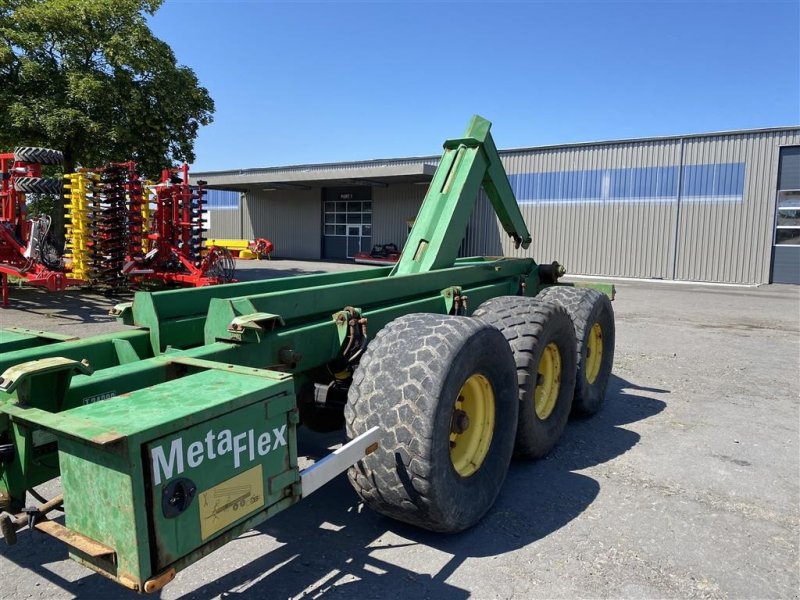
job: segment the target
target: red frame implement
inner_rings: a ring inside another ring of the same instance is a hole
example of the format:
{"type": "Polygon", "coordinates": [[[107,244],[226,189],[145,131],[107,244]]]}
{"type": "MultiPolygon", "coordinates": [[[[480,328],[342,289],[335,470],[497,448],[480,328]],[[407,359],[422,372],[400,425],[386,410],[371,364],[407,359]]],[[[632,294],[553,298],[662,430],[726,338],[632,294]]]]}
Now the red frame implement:
{"type": "Polygon", "coordinates": [[[132,282],[156,281],[195,287],[234,282],[233,275],[235,263],[227,250],[214,246],[203,252],[203,226],[205,182],[200,181],[194,186],[189,184],[188,165],[184,164],[180,169],[163,169],[160,183],[155,186],[155,207],[146,237],[149,250],[146,254],[131,254],[125,273],[132,282]]]}
{"type": "Polygon", "coordinates": [[[8,306],[8,275],[24,279],[29,284],[45,287],[49,291],[58,291],[83,282],[73,279],[67,279],[64,272],[49,269],[39,261],[25,256],[31,233],[31,221],[27,219],[25,194],[15,190],[15,181],[19,178],[41,178],[41,168],[40,164],[17,161],[13,153],[1,153],[0,158],[0,277],[2,285],[2,306],[8,306]]]}

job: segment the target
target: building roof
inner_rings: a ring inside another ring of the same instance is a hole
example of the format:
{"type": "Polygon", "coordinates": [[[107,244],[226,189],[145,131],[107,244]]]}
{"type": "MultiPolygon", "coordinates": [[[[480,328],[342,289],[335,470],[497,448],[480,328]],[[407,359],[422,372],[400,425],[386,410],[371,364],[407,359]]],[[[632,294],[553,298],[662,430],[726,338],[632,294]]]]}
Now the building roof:
{"type": "Polygon", "coordinates": [[[429,181],[435,172],[439,157],[429,157],[416,159],[383,159],[353,162],[300,165],[282,167],[245,169],[213,172],[192,173],[192,181],[207,180],[209,188],[241,189],[259,185],[267,189],[306,189],[321,185],[371,185],[384,187],[391,182],[406,182],[429,181]]]}
{"type": "MultiPolygon", "coordinates": [[[[193,181],[206,180],[209,188],[244,190],[260,184],[266,190],[283,189],[310,189],[314,187],[340,185],[370,185],[384,187],[392,182],[406,182],[429,181],[434,174],[440,155],[430,156],[372,159],[368,160],[269,167],[262,167],[198,172],[190,174],[193,181]]],[[[499,150],[500,156],[528,152],[539,152],[559,149],[606,145],[641,143],[710,137],[725,137],[800,130],[800,125],[701,133],[559,144],[510,148],[499,150]]]]}

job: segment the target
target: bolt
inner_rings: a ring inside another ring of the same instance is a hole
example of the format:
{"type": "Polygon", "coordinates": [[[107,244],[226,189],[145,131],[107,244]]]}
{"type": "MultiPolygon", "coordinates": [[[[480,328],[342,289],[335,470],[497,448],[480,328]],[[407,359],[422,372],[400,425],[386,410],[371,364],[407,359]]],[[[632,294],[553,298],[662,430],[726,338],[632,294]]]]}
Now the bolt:
{"type": "Polygon", "coordinates": [[[454,411],[453,416],[451,427],[451,431],[457,434],[461,434],[465,432],[468,428],[470,424],[469,418],[466,412],[462,410],[458,409],[454,411]]]}

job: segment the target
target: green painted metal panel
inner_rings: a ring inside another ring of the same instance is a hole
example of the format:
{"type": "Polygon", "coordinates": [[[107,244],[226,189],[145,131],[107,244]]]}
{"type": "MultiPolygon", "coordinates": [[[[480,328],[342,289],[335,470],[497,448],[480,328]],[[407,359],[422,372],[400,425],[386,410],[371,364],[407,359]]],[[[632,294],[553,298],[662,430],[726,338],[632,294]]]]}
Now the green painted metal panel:
{"type": "Polygon", "coordinates": [[[0,354],[53,343],[61,341],[76,339],[75,337],[71,336],[21,328],[14,327],[0,330],[0,354]]]}
{"type": "MultiPolygon", "coordinates": [[[[153,356],[149,342],[149,335],[147,331],[142,329],[132,329],[130,330],[79,339],[72,341],[56,342],[40,346],[0,353],[0,374],[8,368],[26,362],[51,357],[60,356],[77,360],[87,359],[94,369],[108,368],[119,363],[113,345],[115,339],[128,340],[139,356],[146,357],[153,356]]],[[[0,405],[5,394],[0,391],[0,405]]]]}
{"type": "Polygon", "coordinates": [[[34,409],[11,409],[15,417],[53,432],[58,437],[67,516],[67,527],[115,549],[116,564],[106,564],[81,555],[82,561],[118,577],[142,582],[177,560],[194,552],[249,517],[291,497],[291,487],[297,480],[297,464],[293,389],[290,375],[187,359],[185,367],[198,371],[171,381],[58,414],[34,409]],[[257,465],[261,468],[263,489],[248,490],[249,506],[230,505],[230,498],[214,496],[220,485],[257,465]],[[187,479],[194,488],[194,497],[186,509],[175,514],[165,513],[165,489],[176,478],[187,479]],[[225,522],[223,513],[232,513],[235,518],[225,522]],[[279,487],[274,484],[276,476],[281,476],[279,487]],[[201,528],[201,519],[212,523],[201,528]]]}
{"type": "Polygon", "coordinates": [[[102,561],[79,555],[93,566],[116,578],[125,578],[139,582],[150,575],[150,552],[147,542],[148,528],[143,480],[143,462],[135,455],[135,450],[126,445],[117,447],[117,453],[89,447],[79,441],[64,437],[59,440],[59,461],[61,468],[61,480],[64,493],[65,526],[114,549],[116,553],[116,562],[102,561]]]}
{"type": "Polygon", "coordinates": [[[214,419],[155,440],[146,445],[146,455],[151,457],[146,478],[151,483],[149,500],[153,521],[156,571],[160,571],[222,533],[229,527],[291,495],[291,486],[298,481],[296,448],[289,448],[288,430],[292,426],[285,411],[267,419],[267,400],[233,411],[214,419]],[[196,489],[194,500],[184,512],[168,519],[162,508],[166,485],[173,477],[187,478],[196,489]],[[276,487],[272,482],[283,474],[288,475],[276,487]]]}
{"type": "Polygon", "coordinates": [[[232,298],[291,290],[310,289],[324,285],[343,284],[384,276],[392,270],[386,266],[355,271],[318,274],[200,288],[136,293],[133,307],[133,316],[135,324],[149,329],[154,353],[162,352],[168,346],[187,348],[203,344],[203,330],[207,311],[212,300],[216,298],[232,298]]]}

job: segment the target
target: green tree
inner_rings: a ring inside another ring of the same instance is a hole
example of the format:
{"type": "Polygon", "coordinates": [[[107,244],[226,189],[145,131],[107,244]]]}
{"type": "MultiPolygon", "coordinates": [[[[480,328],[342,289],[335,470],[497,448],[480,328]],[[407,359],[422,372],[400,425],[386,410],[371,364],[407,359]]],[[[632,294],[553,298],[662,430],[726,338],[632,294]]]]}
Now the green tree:
{"type": "Polygon", "coordinates": [[[155,13],[164,0],[0,0],[0,146],[39,145],[63,150],[65,159],[64,170],[71,173],[77,163],[94,166],[110,161],[135,160],[146,175],[154,177],[165,167],[180,161],[193,162],[193,146],[199,127],[212,121],[214,102],[190,68],[178,64],[170,47],[152,34],[145,18],[155,13]]]}

